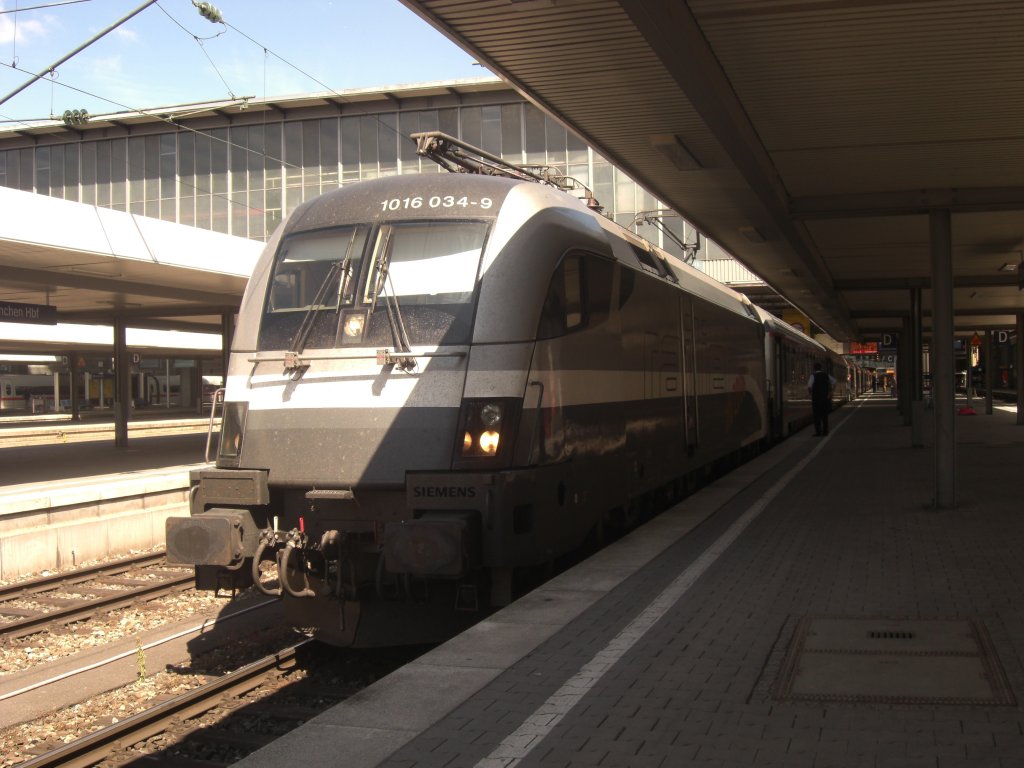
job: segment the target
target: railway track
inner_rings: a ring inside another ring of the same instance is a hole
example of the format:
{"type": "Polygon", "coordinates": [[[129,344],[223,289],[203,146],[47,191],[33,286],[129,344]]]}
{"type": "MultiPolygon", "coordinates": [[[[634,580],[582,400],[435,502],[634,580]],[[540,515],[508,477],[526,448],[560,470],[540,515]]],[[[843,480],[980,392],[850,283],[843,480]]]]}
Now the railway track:
{"type": "Polygon", "coordinates": [[[85,619],[99,612],[107,611],[191,588],[194,576],[192,570],[165,566],[163,553],[145,555],[78,569],[74,571],[39,578],[0,587],[0,637],[15,639],[39,632],[51,627],[85,619]]]}
{"type": "MultiPolygon", "coordinates": [[[[19,768],[41,768],[51,766],[70,768],[90,766],[107,757],[130,749],[135,745],[170,729],[175,730],[175,740],[182,740],[202,728],[187,722],[229,700],[239,698],[261,686],[280,683],[290,670],[295,668],[298,651],[316,641],[305,640],[299,643],[222,676],[206,684],[38,756],[21,764],[19,768]]],[[[234,738],[251,752],[270,740],[265,736],[255,733],[251,739],[234,738]]],[[[177,758],[168,754],[162,760],[158,752],[147,755],[148,765],[175,764],[177,758]]]]}
{"type": "Polygon", "coordinates": [[[96,765],[144,764],[155,767],[229,766],[348,697],[422,653],[426,647],[413,647],[354,651],[329,647],[311,639],[304,639],[187,691],[66,743],[39,745],[53,748],[18,764],[18,768],[41,768],[47,765],[74,768],[96,765]]]}

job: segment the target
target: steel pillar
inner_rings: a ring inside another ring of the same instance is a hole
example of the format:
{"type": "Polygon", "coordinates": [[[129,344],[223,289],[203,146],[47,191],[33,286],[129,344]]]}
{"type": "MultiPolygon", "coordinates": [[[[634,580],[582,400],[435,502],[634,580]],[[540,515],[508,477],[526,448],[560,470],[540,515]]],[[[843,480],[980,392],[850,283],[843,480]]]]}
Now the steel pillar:
{"type": "Polygon", "coordinates": [[[911,343],[909,347],[911,358],[911,401],[921,400],[923,396],[922,336],[922,289],[918,287],[910,288],[911,313],[910,317],[911,329],[911,343]]]}
{"type": "Polygon", "coordinates": [[[992,330],[986,328],[983,345],[983,376],[982,381],[985,391],[985,415],[993,415],[993,397],[992,390],[993,384],[992,365],[993,353],[992,330]]]}
{"type": "Polygon", "coordinates": [[[1016,315],[1016,339],[1015,372],[1017,400],[1016,399],[1017,406],[1016,425],[1024,425],[1024,313],[1018,312],[1016,315]]]}
{"type": "Polygon", "coordinates": [[[952,267],[951,214],[945,209],[929,211],[933,328],[931,350],[932,388],[934,403],[935,441],[935,494],[934,503],[937,508],[953,508],[956,504],[956,436],[954,374],[954,317],[952,267]]]}
{"type": "Polygon", "coordinates": [[[899,341],[897,347],[897,358],[898,406],[903,418],[903,426],[912,426],[912,404],[914,399],[912,355],[912,331],[911,318],[905,316],[902,320],[899,341]]]}
{"type": "Polygon", "coordinates": [[[70,383],[71,421],[80,421],[81,399],[79,390],[83,382],[82,370],[78,364],[79,356],[74,350],[67,353],[70,363],[69,367],[70,373],[70,383]]]}
{"type": "Polygon", "coordinates": [[[126,325],[124,319],[116,319],[114,323],[114,419],[115,447],[122,448],[127,447],[128,441],[128,424],[130,409],[131,394],[130,373],[130,362],[127,350],[126,337],[126,325]]]}

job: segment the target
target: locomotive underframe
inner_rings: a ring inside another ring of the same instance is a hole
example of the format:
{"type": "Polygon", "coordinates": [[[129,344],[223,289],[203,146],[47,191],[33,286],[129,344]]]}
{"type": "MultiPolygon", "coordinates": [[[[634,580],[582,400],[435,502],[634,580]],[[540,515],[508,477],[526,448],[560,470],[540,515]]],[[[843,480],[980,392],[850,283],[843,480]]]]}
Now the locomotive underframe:
{"type": "Polygon", "coordinates": [[[375,631],[386,632],[386,603],[401,605],[406,622],[410,605],[418,606],[427,640],[452,630],[427,617],[433,612],[456,620],[511,601],[513,570],[545,565],[573,550],[601,528],[609,509],[627,507],[627,464],[622,456],[580,462],[566,461],[544,466],[493,472],[453,471],[408,473],[404,488],[324,489],[272,486],[263,470],[205,469],[192,471],[191,517],[174,519],[168,526],[167,561],[195,565],[197,589],[243,588],[254,584],[266,594],[282,597],[296,626],[312,626],[335,642],[351,644],[362,611],[374,612],[375,631]]]}

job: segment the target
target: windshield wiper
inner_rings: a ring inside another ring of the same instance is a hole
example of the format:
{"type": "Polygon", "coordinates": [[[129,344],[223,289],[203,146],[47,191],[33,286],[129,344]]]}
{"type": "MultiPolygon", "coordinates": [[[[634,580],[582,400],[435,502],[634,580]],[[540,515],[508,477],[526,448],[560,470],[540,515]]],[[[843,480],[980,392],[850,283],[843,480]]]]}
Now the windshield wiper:
{"type": "Polygon", "coordinates": [[[316,314],[324,308],[323,301],[332,282],[337,275],[342,274],[339,284],[336,311],[340,308],[344,289],[347,285],[351,264],[352,253],[358,232],[358,228],[353,228],[352,234],[343,259],[333,263],[321,283],[285,355],[285,370],[293,370],[305,367],[299,356],[303,350],[313,327],[316,314]]]}
{"type": "Polygon", "coordinates": [[[411,371],[416,365],[415,359],[407,354],[411,352],[411,347],[398,300],[392,283],[390,291],[385,292],[385,284],[390,282],[389,270],[390,262],[390,243],[393,230],[390,226],[384,230],[377,258],[374,292],[370,308],[371,316],[375,308],[379,297],[384,293],[385,308],[387,312],[388,323],[397,356],[391,356],[386,349],[378,355],[378,360],[383,364],[396,363],[403,371],[411,371]]]}

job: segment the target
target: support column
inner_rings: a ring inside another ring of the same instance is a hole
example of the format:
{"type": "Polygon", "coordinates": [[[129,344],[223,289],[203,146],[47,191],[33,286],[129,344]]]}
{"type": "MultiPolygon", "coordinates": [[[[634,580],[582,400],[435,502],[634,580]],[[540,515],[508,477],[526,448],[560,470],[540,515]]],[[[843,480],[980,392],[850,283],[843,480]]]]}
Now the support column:
{"type": "Polygon", "coordinates": [[[130,379],[130,361],[128,355],[126,341],[126,327],[124,319],[116,319],[114,325],[114,417],[115,447],[122,448],[127,447],[128,441],[128,424],[131,394],[130,379]]]}
{"type": "Polygon", "coordinates": [[[81,406],[80,388],[83,382],[83,371],[79,364],[79,356],[76,352],[72,351],[67,354],[70,361],[70,385],[71,421],[79,421],[81,406]]]}
{"type": "Polygon", "coordinates": [[[221,352],[222,358],[222,386],[226,388],[229,364],[230,350],[233,337],[234,323],[234,313],[224,312],[221,317],[222,329],[222,348],[221,352]]]}
{"type": "Polygon", "coordinates": [[[1017,406],[1016,425],[1024,425],[1024,385],[1024,350],[1024,313],[1018,312],[1016,315],[1016,341],[1015,370],[1017,401],[1017,406]]]}
{"type": "Polygon", "coordinates": [[[992,330],[986,328],[983,345],[983,371],[982,384],[985,390],[985,415],[993,415],[993,395],[992,391],[993,385],[993,367],[992,363],[993,357],[993,349],[992,330]]]}
{"type": "Polygon", "coordinates": [[[903,317],[897,349],[897,376],[898,388],[897,392],[899,410],[902,415],[904,426],[912,426],[913,376],[911,359],[912,335],[911,318],[903,317]]]}
{"type": "Polygon", "coordinates": [[[931,350],[935,432],[935,496],[934,503],[937,508],[953,508],[956,504],[956,440],[954,372],[954,322],[951,229],[951,213],[947,210],[933,210],[929,212],[933,325],[931,350]]]}
{"type": "Polygon", "coordinates": [[[911,313],[910,317],[911,329],[911,343],[909,347],[911,356],[911,401],[922,401],[923,393],[922,336],[922,290],[919,286],[910,289],[911,313]]]}

